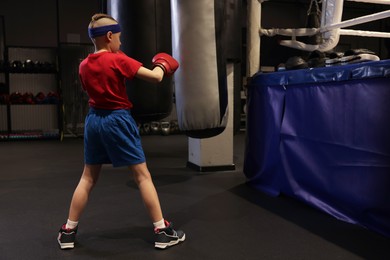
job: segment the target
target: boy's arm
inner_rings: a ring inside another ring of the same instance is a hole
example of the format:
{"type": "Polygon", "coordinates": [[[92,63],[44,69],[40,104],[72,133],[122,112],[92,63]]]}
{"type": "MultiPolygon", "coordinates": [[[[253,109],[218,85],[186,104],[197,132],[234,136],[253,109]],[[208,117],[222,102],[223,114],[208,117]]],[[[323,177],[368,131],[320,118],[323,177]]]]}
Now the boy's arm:
{"type": "Polygon", "coordinates": [[[143,80],[153,83],[158,83],[162,81],[164,74],[164,72],[162,68],[158,66],[154,67],[153,70],[151,70],[142,66],[141,66],[137,72],[135,76],[140,79],[143,80]]]}

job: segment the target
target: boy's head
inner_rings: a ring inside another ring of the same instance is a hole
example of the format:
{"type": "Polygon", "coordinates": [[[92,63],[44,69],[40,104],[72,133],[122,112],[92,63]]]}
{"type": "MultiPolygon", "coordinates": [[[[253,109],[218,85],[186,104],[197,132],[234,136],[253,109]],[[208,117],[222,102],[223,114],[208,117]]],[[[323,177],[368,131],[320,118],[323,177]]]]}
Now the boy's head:
{"type": "Polygon", "coordinates": [[[91,21],[88,27],[88,32],[91,39],[95,45],[100,48],[105,47],[105,45],[111,45],[108,47],[113,47],[112,51],[117,52],[120,46],[120,38],[119,40],[121,30],[120,26],[116,20],[112,17],[106,14],[99,13],[92,16],[91,21]]]}

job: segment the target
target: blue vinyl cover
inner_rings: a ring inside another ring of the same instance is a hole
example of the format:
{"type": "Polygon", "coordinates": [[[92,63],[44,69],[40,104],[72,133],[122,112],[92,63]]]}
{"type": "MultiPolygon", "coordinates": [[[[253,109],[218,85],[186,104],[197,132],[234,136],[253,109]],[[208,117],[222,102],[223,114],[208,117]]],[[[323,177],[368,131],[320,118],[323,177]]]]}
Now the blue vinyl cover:
{"type": "Polygon", "coordinates": [[[250,185],[273,196],[283,193],[324,211],[341,220],[361,225],[390,237],[390,68],[390,60],[384,60],[350,65],[269,73],[259,73],[254,76],[248,88],[247,107],[247,140],[245,153],[244,172],[250,185]]]}

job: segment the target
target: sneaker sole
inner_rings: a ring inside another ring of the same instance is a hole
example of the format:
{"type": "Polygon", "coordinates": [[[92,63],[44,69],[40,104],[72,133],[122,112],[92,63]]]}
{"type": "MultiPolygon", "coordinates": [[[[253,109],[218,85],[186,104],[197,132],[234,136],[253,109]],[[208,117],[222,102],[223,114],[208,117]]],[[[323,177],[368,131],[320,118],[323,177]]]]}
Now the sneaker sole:
{"type": "Polygon", "coordinates": [[[155,242],[155,248],[161,249],[165,249],[169,247],[173,246],[179,243],[184,241],[185,239],[185,233],[183,237],[173,241],[171,241],[168,243],[163,243],[155,242]]]}
{"type": "Polygon", "coordinates": [[[58,239],[58,244],[59,244],[61,249],[73,249],[74,247],[74,243],[61,243],[58,239]]]}

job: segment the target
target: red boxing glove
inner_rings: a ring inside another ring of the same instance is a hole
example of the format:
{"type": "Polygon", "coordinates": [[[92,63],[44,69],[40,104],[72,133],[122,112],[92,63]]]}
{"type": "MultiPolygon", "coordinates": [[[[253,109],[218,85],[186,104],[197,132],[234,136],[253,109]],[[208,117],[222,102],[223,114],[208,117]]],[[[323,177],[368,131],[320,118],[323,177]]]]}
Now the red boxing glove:
{"type": "Polygon", "coordinates": [[[168,76],[172,76],[179,66],[179,64],[173,57],[166,53],[159,53],[155,55],[152,60],[153,66],[153,68],[157,66],[161,67],[163,70],[165,75],[168,76]]]}

